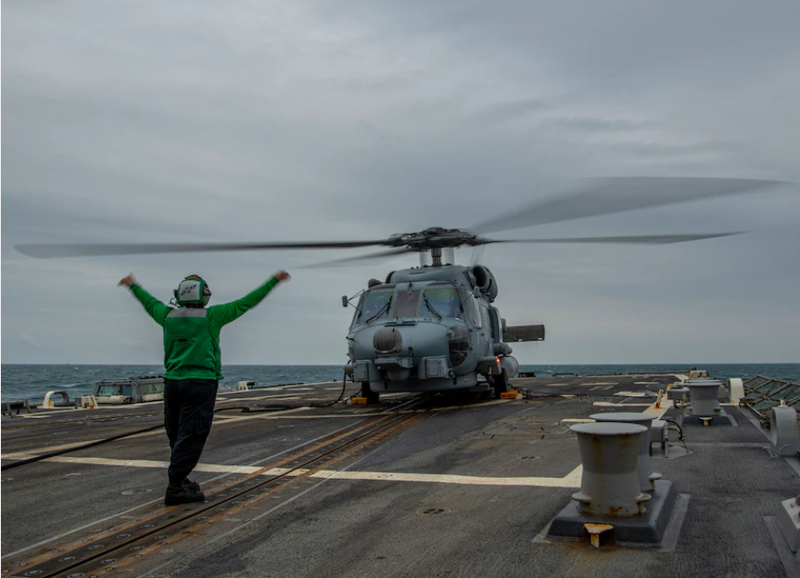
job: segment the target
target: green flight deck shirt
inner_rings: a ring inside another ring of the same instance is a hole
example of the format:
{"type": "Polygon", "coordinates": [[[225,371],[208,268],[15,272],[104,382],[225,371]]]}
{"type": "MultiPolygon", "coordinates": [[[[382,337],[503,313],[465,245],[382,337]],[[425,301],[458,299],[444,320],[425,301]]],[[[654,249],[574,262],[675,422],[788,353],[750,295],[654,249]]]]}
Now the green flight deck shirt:
{"type": "Polygon", "coordinates": [[[176,308],[169,307],[151,295],[137,283],[130,285],[131,292],[142,304],[147,312],[157,323],[163,327],[165,379],[179,380],[188,379],[222,379],[221,367],[220,332],[223,326],[233,321],[261,302],[280,281],[273,275],[269,280],[243,298],[227,303],[201,308],[180,307],[176,308]]]}

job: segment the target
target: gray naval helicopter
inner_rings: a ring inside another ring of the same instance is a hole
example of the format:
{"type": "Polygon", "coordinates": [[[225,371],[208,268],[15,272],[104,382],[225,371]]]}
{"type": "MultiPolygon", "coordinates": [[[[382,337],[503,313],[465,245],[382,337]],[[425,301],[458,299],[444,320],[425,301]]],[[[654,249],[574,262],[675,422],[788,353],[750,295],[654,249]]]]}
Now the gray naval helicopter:
{"type": "Polygon", "coordinates": [[[342,297],[345,308],[357,300],[347,339],[349,363],[344,367],[348,375],[361,385],[361,397],[376,403],[383,392],[493,391],[499,396],[509,389],[509,379],[517,374],[519,366],[508,343],[544,340],[544,325],[508,326],[493,303],[498,295],[498,282],[486,265],[454,265],[454,250],[459,247],[475,247],[503,243],[573,243],[666,244],[700,240],[739,234],[735,232],[718,233],[516,239],[490,239],[482,234],[677,203],[743,193],[789,184],[777,181],[744,179],[665,177],[623,177],[586,181],[566,194],[533,202],[510,214],[486,221],[467,230],[432,227],[419,232],[395,235],[379,240],[244,243],[46,244],[15,246],[21,253],[39,258],[206,251],[355,248],[380,245],[389,248],[376,253],[321,263],[314,266],[355,263],[417,252],[421,257],[421,266],[390,272],[384,281],[371,279],[366,289],[352,298],[342,297]]]}
{"type": "Polygon", "coordinates": [[[454,264],[454,248],[461,245],[487,242],[458,229],[429,228],[421,232],[395,236],[395,241],[420,252],[421,266],[389,272],[384,282],[371,278],[366,290],[349,299],[343,295],[342,304],[346,307],[358,298],[347,339],[349,362],[345,369],[353,380],[362,384],[361,396],[371,403],[377,402],[380,393],[412,391],[429,392],[464,391],[488,391],[492,387],[498,396],[509,390],[509,378],[517,374],[519,364],[513,356],[509,341],[542,341],[545,334],[544,325],[508,326],[493,303],[498,294],[498,284],[490,270],[482,265],[463,266],[454,264]],[[428,253],[432,262],[426,262],[428,253]]]}

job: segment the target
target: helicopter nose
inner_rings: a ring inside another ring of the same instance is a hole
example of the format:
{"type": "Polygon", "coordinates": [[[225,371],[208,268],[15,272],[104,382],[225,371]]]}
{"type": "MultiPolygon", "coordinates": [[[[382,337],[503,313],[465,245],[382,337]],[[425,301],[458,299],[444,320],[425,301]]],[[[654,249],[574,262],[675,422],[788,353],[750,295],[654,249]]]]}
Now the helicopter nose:
{"type": "Polygon", "coordinates": [[[376,331],[373,337],[373,347],[376,353],[381,354],[388,354],[399,353],[402,349],[403,340],[401,332],[394,327],[383,327],[376,331]]]}

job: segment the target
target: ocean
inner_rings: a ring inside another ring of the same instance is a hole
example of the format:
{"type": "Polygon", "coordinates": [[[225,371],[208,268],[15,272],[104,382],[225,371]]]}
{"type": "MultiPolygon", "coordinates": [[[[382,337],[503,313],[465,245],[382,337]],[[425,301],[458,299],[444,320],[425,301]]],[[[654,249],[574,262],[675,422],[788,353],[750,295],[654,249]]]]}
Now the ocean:
{"type": "MultiPolygon", "coordinates": [[[[1,364],[1,402],[27,400],[33,404],[40,404],[48,391],[66,391],[71,399],[92,393],[95,382],[105,379],[115,379],[159,375],[163,373],[163,365],[39,365],[1,364]]],[[[711,376],[722,378],[736,377],[747,378],[759,375],[800,383],[800,363],[782,364],[695,364],[592,365],[520,365],[520,372],[532,372],[539,376],[570,373],[577,375],[653,372],[686,372],[691,366],[707,370],[711,376]]],[[[225,378],[221,381],[221,389],[235,388],[239,381],[255,381],[262,387],[286,384],[337,381],[342,382],[343,368],[339,365],[227,365],[222,367],[225,378]]]]}

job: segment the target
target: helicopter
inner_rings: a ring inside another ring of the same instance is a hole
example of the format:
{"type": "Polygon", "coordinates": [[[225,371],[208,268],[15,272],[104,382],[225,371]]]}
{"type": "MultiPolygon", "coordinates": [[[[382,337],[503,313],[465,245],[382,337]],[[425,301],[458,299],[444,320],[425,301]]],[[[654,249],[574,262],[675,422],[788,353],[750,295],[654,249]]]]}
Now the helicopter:
{"type": "Polygon", "coordinates": [[[420,266],[390,272],[384,280],[371,279],[364,290],[350,298],[342,296],[342,306],[356,309],[346,335],[348,362],[343,370],[353,381],[361,384],[361,396],[369,403],[377,403],[382,392],[414,392],[493,391],[499,397],[510,388],[509,381],[520,369],[510,343],[545,340],[544,324],[509,326],[493,304],[500,290],[495,276],[484,264],[456,265],[454,257],[455,248],[505,243],[563,243],[668,244],[731,236],[741,232],[517,239],[491,239],[484,234],[658,206],[744,193],[790,184],[772,180],[694,177],[617,177],[586,181],[567,193],[533,202],[511,213],[490,219],[468,229],[431,227],[418,232],[398,234],[379,240],[240,243],[55,244],[30,244],[14,246],[20,253],[39,258],[209,251],[354,248],[383,245],[388,250],[311,265],[352,264],[414,252],[420,253],[420,266]]]}
{"type": "Polygon", "coordinates": [[[344,370],[352,379],[362,385],[361,395],[369,404],[378,402],[380,393],[412,390],[421,392],[482,391],[492,388],[498,397],[509,389],[509,378],[517,374],[519,364],[513,356],[509,341],[543,341],[545,334],[544,325],[508,326],[493,303],[498,293],[498,284],[490,270],[484,265],[465,266],[453,264],[452,251],[449,262],[443,262],[440,244],[459,235],[459,231],[430,227],[418,234],[431,248],[432,264],[423,263],[419,267],[390,272],[384,282],[371,278],[366,290],[352,298],[342,297],[343,306],[348,306],[355,297],[359,298],[347,337],[349,362],[344,370]],[[479,383],[479,375],[486,380],[479,383]]]}

